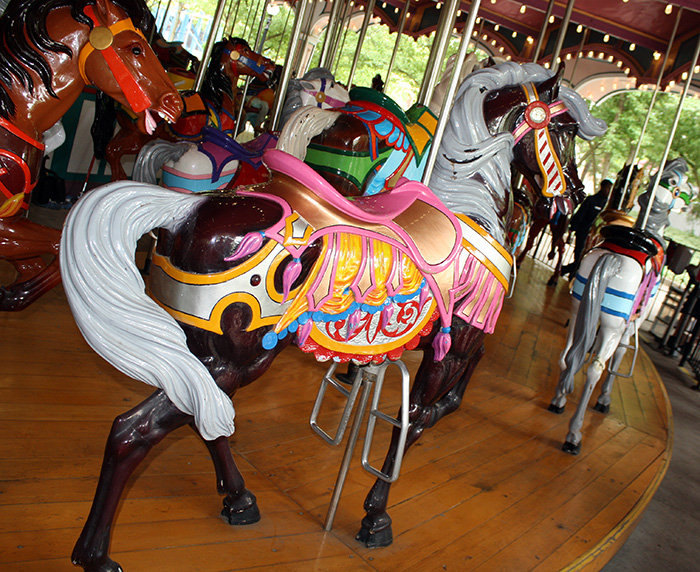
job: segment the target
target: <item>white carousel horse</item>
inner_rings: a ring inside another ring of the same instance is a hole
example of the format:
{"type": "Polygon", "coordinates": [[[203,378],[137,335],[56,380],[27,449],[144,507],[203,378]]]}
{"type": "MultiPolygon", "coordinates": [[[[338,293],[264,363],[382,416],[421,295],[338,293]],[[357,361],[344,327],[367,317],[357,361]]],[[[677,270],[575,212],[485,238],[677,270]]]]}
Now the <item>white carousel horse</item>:
{"type": "MultiPolygon", "coordinates": [[[[611,225],[602,229],[603,242],[584,256],[572,287],[572,311],[566,344],[559,361],[561,373],[549,410],[560,415],[564,410],[567,395],[574,390],[574,377],[582,367],[589,350],[592,358],[587,370],[585,385],[576,411],[571,419],[563,450],[574,455],[580,451],[582,438],[581,430],[588,402],[611,357],[613,358],[596,405],[597,410],[605,413],[609,410],[613,381],[616,376],[631,377],[632,373],[620,374],[619,367],[633,336],[636,344],[638,330],[650,311],[664,261],[663,229],[669,224],[668,216],[679,196],[688,204],[690,197],[681,190],[688,188],[686,172],[688,168],[684,159],[680,158],[667,163],[660,180],[645,231],[618,225],[611,225]]],[[[638,199],[643,213],[656,181],[654,176],[647,191],[638,199]]],[[[640,227],[642,213],[636,223],[640,227]]]]}
{"type": "MultiPolygon", "coordinates": [[[[203,140],[199,143],[183,142],[173,143],[160,140],[151,142],[144,146],[138,156],[134,169],[134,180],[155,184],[162,168],[162,183],[164,187],[191,192],[199,192],[225,188],[231,185],[257,183],[266,179],[268,173],[262,166],[262,154],[266,149],[274,147],[277,141],[275,136],[264,133],[251,141],[241,144],[227,135],[212,129],[205,131],[203,140]]],[[[282,126],[297,109],[306,106],[321,109],[341,107],[349,100],[348,91],[340,84],[336,82],[332,73],[324,68],[311,69],[301,80],[293,79],[290,83],[281,116],[282,126]]]]}

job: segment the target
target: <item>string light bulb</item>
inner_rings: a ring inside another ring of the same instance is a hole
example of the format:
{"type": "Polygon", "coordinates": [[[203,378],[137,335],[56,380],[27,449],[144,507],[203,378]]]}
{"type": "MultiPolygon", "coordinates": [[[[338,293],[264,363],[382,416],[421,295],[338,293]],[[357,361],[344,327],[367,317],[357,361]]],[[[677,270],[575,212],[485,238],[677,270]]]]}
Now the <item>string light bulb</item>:
{"type": "Polygon", "coordinates": [[[580,24],[579,24],[576,29],[577,34],[578,33],[581,33],[583,30],[583,26],[580,24]]]}
{"type": "Polygon", "coordinates": [[[549,21],[550,24],[554,23],[555,19],[554,15],[550,16],[548,21],[549,21]]]}
{"type": "Polygon", "coordinates": [[[500,25],[499,24],[495,24],[494,29],[494,31],[499,31],[500,27],[500,25]]]}
{"type": "Polygon", "coordinates": [[[665,8],[665,14],[671,14],[673,9],[673,8],[672,4],[667,4],[665,8]]]}
{"type": "Polygon", "coordinates": [[[631,52],[635,51],[636,47],[636,45],[635,43],[631,43],[629,47],[629,51],[631,52]]]}
{"type": "Polygon", "coordinates": [[[521,14],[524,14],[526,11],[526,7],[523,3],[523,5],[521,5],[520,10],[519,10],[521,14]]]}
{"type": "Polygon", "coordinates": [[[609,34],[605,34],[603,38],[604,43],[608,43],[610,39],[610,38],[609,34]]]}

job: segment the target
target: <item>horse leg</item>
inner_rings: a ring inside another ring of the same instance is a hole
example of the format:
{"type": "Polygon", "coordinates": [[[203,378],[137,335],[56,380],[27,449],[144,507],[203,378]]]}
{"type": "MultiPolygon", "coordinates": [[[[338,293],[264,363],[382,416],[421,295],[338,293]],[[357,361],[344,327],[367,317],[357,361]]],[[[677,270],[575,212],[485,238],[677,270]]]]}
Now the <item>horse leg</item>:
{"type": "Polygon", "coordinates": [[[221,513],[230,525],[245,525],[254,523],[259,521],[261,517],[257,504],[255,495],[245,487],[244,480],[233,459],[228,438],[220,437],[213,441],[204,441],[213,460],[216,474],[218,494],[226,495],[223,502],[224,506],[221,513]]]}
{"type": "Polygon", "coordinates": [[[623,332],[621,327],[613,328],[607,327],[601,322],[600,333],[600,348],[589,367],[586,374],[586,382],[577,408],[570,422],[569,429],[562,451],[575,455],[580,452],[582,436],[581,431],[586,409],[596,385],[605,370],[607,361],[611,358],[618,346],[623,332]]]}
{"type": "MultiPolygon", "coordinates": [[[[455,328],[453,323],[453,335],[452,346],[442,361],[434,362],[432,347],[424,347],[424,357],[415,378],[411,391],[409,409],[409,427],[404,452],[398,451],[399,429],[394,429],[391,442],[381,471],[389,475],[393,470],[398,455],[406,452],[421,436],[425,428],[431,427],[441,418],[457,409],[460,404],[470,377],[484,352],[482,331],[470,327],[460,321],[461,327],[455,328]]],[[[388,500],[391,484],[381,479],[377,479],[364,501],[364,509],[366,513],[356,539],[369,547],[388,546],[393,540],[390,517],[387,511],[388,500]]]]}
{"type": "Polygon", "coordinates": [[[563,257],[565,246],[563,238],[558,239],[556,245],[558,253],[558,257],[554,272],[547,283],[548,286],[556,286],[561,275],[563,257]]]}
{"type": "MultiPolygon", "coordinates": [[[[616,376],[609,371],[604,380],[601,386],[601,392],[594,407],[595,410],[605,414],[609,412],[610,408],[612,387],[616,376]]],[[[627,346],[631,337],[634,333],[636,326],[636,322],[631,322],[625,331],[620,343],[613,356],[610,368],[611,371],[618,371],[623,358],[628,348],[620,346],[627,346]]]]}
{"type": "MultiPolygon", "coordinates": [[[[579,302],[573,299],[573,305],[569,325],[565,347],[560,355],[559,362],[559,366],[562,373],[566,371],[567,367],[566,361],[566,357],[570,349],[573,344],[576,321],[578,310],[579,302]]],[[[560,375],[559,381],[555,390],[555,394],[550,403],[548,410],[554,413],[559,414],[563,413],[565,408],[567,393],[564,386],[564,376],[560,375]]]]}
{"type": "Polygon", "coordinates": [[[537,237],[541,231],[543,227],[540,223],[539,219],[536,219],[533,223],[528,233],[527,240],[525,245],[520,252],[517,258],[516,263],[517,267],[520,267],[526,255],[530,250],[534,244],[537,237]]]}
{"type": "Polygon", "coordinates": [[[18,311],[25,308],[60,282],[58,253],[61,231],[41,225],[22,217],[9,217],[0,221],[0,259],[5,260],[14,266],[17,275],[12,283],[6,286],[0,287],[0,311],[18,311]],[[49,262],[43,258],[42,254],[55,257],[49,262]]]}
{"type": "Polygon", "coordinates": [[[191,421],[191,417],[177,409],[162,391],[157,391],[133,409],[117,417],[114,421],[106,445],[102,467],[93,503],[88,517],[72,554],[72,563],[83,567],[86,572],[121,572],[120,566],[109,558],[110,533],[119,501],[129,477],[154,446],[175,429],[191,421]]]}

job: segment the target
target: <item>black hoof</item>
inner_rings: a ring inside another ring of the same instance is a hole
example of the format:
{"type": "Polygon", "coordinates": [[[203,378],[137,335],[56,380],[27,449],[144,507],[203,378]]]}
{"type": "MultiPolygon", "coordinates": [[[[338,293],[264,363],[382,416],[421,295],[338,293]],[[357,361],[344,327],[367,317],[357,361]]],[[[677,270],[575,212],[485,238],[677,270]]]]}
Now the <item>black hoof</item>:
{"type": "Polygon", "coordinates": [[[561,406],[557,406],[551,403],[548,407],[548,411],[552,412],[556,414],[561,414],[563,413],[565,409],[565,405],[561,406]]]}
{"type": "Polygon", "coordinates": [[[574,444],[570,442],[566,441],[563,445],[562,447],[562,451],[572,455],[578,455],[581,449],[581,444],[574,444]]]}
{"type": "Polygon", "coordinates": [[[356,536],[356,540],[362,543],[368,548],[375,548],[388,546],[392,544],[393,540],[393,535],[391,525],[391,519],[386,512],[381,515],[373,517],[366,516],[362,521],[360,530],[356,536]]]}
{"type": "Polygon", "coordinates": [[[256,498],[251,491],[246,490],[238,499],[232,500],[228,497],[224,498],[223,505],[224,505],[221,514],[227,521],[231,525],[246,525],[255,523],[259,521],[261,517],[256,501],[256,498]]]}
{"type": "Polygon", "coordinates": [[[593,408],[594,408],[594,410],[599,412],[605,414],[609,413],[610,409],[610,405],[609,404],[605,405],[597,402],[596,403],[593,408]]]}
{"type": "Polygon", "coordinates": [[[92,562],[73,556],[72,561],[73,565],[82,567],[85,572],[124,572],[119,564],[107,557],[100,562],[101,563],[92,562]]]}

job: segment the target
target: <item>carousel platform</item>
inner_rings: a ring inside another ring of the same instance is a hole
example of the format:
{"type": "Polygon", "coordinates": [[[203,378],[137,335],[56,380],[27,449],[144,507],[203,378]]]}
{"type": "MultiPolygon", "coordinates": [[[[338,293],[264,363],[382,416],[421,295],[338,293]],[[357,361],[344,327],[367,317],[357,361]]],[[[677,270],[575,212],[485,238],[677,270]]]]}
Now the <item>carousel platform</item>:
{"type": "MultiPolygon", "coordinates": [[[[514,297],[507,301],[495,333],[487,339],[487,351],[466,392],[462,407],[428,431],[406,457],[399,480],[393,487],[389,510],[394,522],[394,545],[379,549],[365,549],[354,538],[363,514],[362,501],[374,479],[360,467],[358,447],[331,532],[324,532],[323,524],[343,450],[326,445],[309,428],[309,415],[325,367],[294,348],[284,351],[265,376],[236,395],[237,431],[230,441],[247,485],[257,495],[263,519],[253,526],[229,527],[221,518],[212,465],[202,444],[190,430],[176,431],[157,447],[131,479],[113,529],[112,556],[128,572],[167,570],[171,572],[258,570],[279,572],[304,570],[337,571],[595,571],[603,567],[627,538],[659,485],[669,463],[673,429],[668,398],[656,370],[645,353],[639,356],[634,378],[617,383],[609,415],[588,411],[580,455],[573,457],[560,451],[576,395],[563,416],[546,411],[559,372],[556,361],[564,340],[570,298],[563,280],[555,290],[545,286],[550,271],[528,259],[521,269],[514,297]]],[[[6,572],[73,571],[69,556],[88,512],[100,468],[104,444],[113,418],[149,395],[151,389],[118,373],[86,345],[73,321],[60,286],[24,312],[0,314],[0,460],[0,569],[6,572]]],[[[396,411],[399,389],[388,379],[383,398],[386,411],[396,411]]],[[[330,424],[340,403],[329,402],[322,418],[330,424]]],[[[407,353],[405,361],[414,372],[419,359],[407,353]]],[[[372,451],[378,462],[384,446],[376,444],[372,451]]]]}

